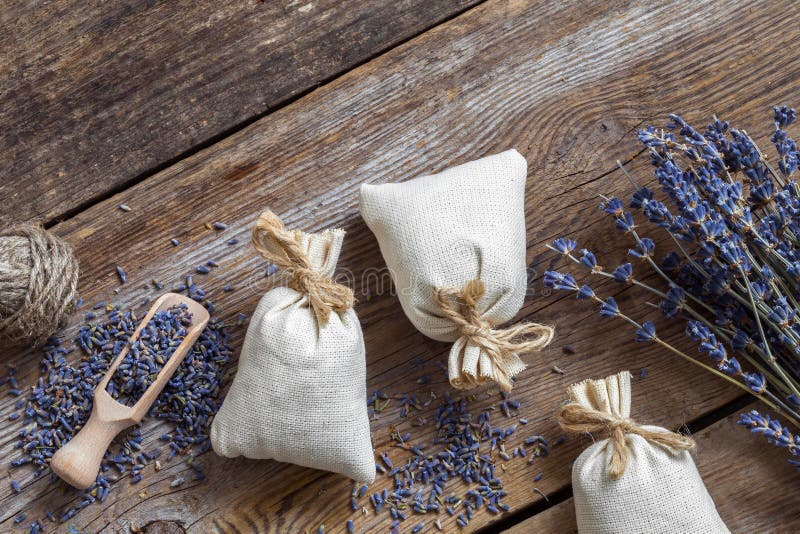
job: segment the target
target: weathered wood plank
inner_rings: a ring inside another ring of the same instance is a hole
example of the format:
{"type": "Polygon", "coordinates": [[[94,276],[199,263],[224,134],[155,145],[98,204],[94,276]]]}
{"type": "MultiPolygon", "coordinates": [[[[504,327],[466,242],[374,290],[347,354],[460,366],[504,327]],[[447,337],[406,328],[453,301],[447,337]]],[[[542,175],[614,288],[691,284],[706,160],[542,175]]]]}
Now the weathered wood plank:
{"type": "MultiPolygon", "coordinates": [[[[739,415],[731,415],[694,435],[698,445],[695,460],[698,468],[723,520],[732,532],[797,532],[800,528],[800,515],[796,514],[797,502],[795,491],[776,491],[776,488],[795,488],[798,482],[798,473],[788,465],[785,451],[765,444],[762,438],[751,435],[742,435],[742,428],[735,423],[739,415]]],[[[525,534],[533,532],[556,532],[565,534],[577,531],[573,498],[570,498],[504,531],[508,534],[525,534]]],[[[755,403],[745,409],[759,408],[755,403]]]]}
{"type": "MultiPolygon", "coordinates": [[[[569,298],[543,293],[539,274],[559,263],[543,244],[564,232],[604,251],[604,264],[621,261],[629,244],[596,208],[595,192],[624,194],[629,186],[614,168],[614,160],[633,160],[637,171],[647,167],[632,133],[637,126],[673,110],[683,110],[689,119],[734,116],[755,135],[769,131],[768,106],[796,95],[800,64],[785,45],[791,25],[776,28],[768,16],[779,7],[707,2],[665,6],[659,3],[566,5],[516,1],[491,1],[359,68],[263,120],[55,227],[57,232],[75,244],[83,262],[82,289],[90,302],[101,298],[129,306],[150,292],[139,287],[153,276],[171,284],[210,256],[222,265],[204,284],[227,318],[252,309],[267,286],[261,262],[245,247],[225,247],[224,240],[235,235],[244,241],[254,217],[268,205],[291,224],[312,230],[337,225],[349,230],[339,267],[352,272],[367,344],[369,387],[395,394],[415,390],[423,397],[430,389],[442,395],[449,387],[435,363],[446,358],[447,345],[426,340],[409,325],[393,295],[361,276],[383,267],[376,243],[356,212],[356,190],[361,182],[402,180],[515,146],[531,164],[527,202],[532,295],[519,316],[556,323],[559,336],[552,348],[534,358],[515,390],[530,432],[558,436],[553,414],[569,382],[591,376],[604,376],[623,368],[649,368],[648,377],[633,391],[637,415],[673,428],[737,397],[738,392],[664,353],[632,341],[630,332],[604,321],[569,298]],[[127,268],[130,282],[114,297],[116,263],[127,268]],[[223,235],[204,229],[202,223],[217,219],[231,225],[223,235]],[[425,373],[436,378],[422,388],[415,381],[425,373]],[[239,288],[226,296],[219,289],[229,281],[239,288]],[[564,356],[558,346],[569,343],[577,354],[564,356]],[[121,201],[134,208],[129,214],[115,209],[121,201]],[[563,376],[550,372],[554,363],[568,372],[563,376]],[[177,251],[168,244],[173,236],[183,243],[177,251]]],[[[337,531],[350,515],[346,497],[351,485],[343,478],[272,462],[228,461],[209,454],[202,457],[210,482],[171,490],[168,481],[188,468],[180,463],[158,473],[147,471],[143,486],[119,485],[103,508],[92,505],[75,518],[76,525],[95,530],[140,526],[156,519],[179,521],[191,531],[293,531],[325,525],[337,531]],[[136,495],[146,487],[147,499],[136,495]]],[[[534,467],[514,463],[504,477],[514,511],[542,500],[530,483],[540,469],[545,475],[537,485],[545,494],[567,487],[570,461],[584,445],[570,439],[534,467]]],[[[387,451],[392,424],[429,443],[434,434],[430,426],[413,428],[392,409],[372,425],[377,451],[387,451]]],[[[31,503],[29,494],[14,496],[0,485],[4,522],[22,507],[42,511],[58,492],[37,481],[31,494],[50,494],[31,503]]],[[[605,294],[618,291],[619,303],[634,314],[655,313],[633,292],[607,283],[596,286],[605,294]]],[[[35,363],[17,355],[21,381],[36,377],[35,363]]],[[[385,515],[356,518],[359,530],[387,524],[385,515]]],[[[659,333],[689,350],[676,323],[659,333]]],[[[493,516],[481,513],[469,524],[471,529],[491,524],[493,516]]],[[[13,405],[6,399],[0,400],[0,418],[5,418],[13,405]]],[[[497,400],[479,395],[475,412],[497,400]]],[[[146,443],[152,443],[159,431],[148,422],[146,443]]],[[[11,440],[1,439],[0,454],[8,454],[11,440]]],[[[432,406],[420,412],[430,419],[432,406]]],[[[373,489],[389,486],[384,478],[373,489]]],[[[244,332],[235,331],[237,346],[244,332]]]]}
{"type": "Polygon", "coordinates": [[[266,113],[293,97],[463,10],[479,0],[392,1],[378,0],[343,2],[332,0],[265,2],[256,0],[171,2],[144,0],[118,2],[56,2],[20,1],[5,6],[0,18],[4,31],[0,35],[0,159],[4,164],[4,178],[0,183],[0,199],[15,206],[0,213],[0,225],[23,221],[50,221],[83,206],[251,119],[266,113]]]}

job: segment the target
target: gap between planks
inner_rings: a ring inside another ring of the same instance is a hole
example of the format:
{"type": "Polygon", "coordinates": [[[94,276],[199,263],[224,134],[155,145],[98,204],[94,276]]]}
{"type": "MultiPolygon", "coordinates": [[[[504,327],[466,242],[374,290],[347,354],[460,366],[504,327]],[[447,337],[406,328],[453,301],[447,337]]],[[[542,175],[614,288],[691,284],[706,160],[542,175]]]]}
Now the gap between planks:
{"type": "Polygon", "coordinates": [[[274,105],[241,121],[236,124],[217,133],[164,161],[145,170],[137,175],[109,188],[105,191],[87,199],[73,207],[51,217],[42,223],[45,229],[49,229],[57,224],[68,220],[96,205],[136,185],[145,181],[152,176],[226,139],[256,122],[305,97],[309,94],[354,70],[400,47],[435,28],[449,22],[478,7],[489,0],[478,0],[462,9],[455,11],[449,15],[385,48],[363,58],[348,67],[323,78],[316,83],[291,96],[280,100],[274,105]]]}

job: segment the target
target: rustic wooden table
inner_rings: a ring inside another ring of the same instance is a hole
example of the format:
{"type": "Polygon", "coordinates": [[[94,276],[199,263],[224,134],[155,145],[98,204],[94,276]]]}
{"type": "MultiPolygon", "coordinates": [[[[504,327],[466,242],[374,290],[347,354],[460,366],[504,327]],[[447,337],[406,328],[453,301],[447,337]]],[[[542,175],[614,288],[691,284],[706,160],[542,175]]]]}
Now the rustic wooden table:
{"type": "MultiPolygon", "coordinates": [[[[262,264],[247,244],[248,230],[259,212],[269,206],[293,225],[313,230],[339,225],[349,232],[339,266],[358,273],[384,266],[376,242],[357,212],[357,190],[360,183],[400,181],[513,147],[528,159],[527,220],[531,295],[518,317],[556,324],[558,335],[551,348],[530,360],[514,391],[531,432],[559,437],[554,415],[568,383],[627,369],[634,371],[634,417],[676,429],[687,424],[698,440],[697,463],[724,520],[736,532],[784,532],[800,530],[796,477],[782,452],[736,426],[737,415],[752,402],[733,388],[662,351],[632,341],[632,332],[603,321],[596,313],[542,287],[541,273],[560,264],[543,245],[562,233],[603,251],[608,263],[621,261],[629,244],[597,208],[597,193],[627,195],[630,187],[613,162],[621,159],[644,182],[653,181],[635,130],[676,110],[692,121],[705,121],[713,114],[736,121],[757,138],[769,136],[772,104],[800,104],[800,52],[796,44],[800,19],[795,2],[549,2],[534,0],[392,0],[263,2],[62,0],[53,2],[18,1],[2,8],[0,40],[0,158],[5,168],[0,187],[0,225],[39,221],[73,244],[82,264],[80,292],[89,304],[101,299],[130,307],[155,291],[141,287],[154,277],[172,285],[210,256],[222,265],[202,282],[226,320],[251,311],[267,287],[262,264]],[[125,266],[130,280],[119,293],[115,265],[125,266]],[[205,221],[224,221],[230,228],[222,234],[205,229],[205,221]],[[235,235],[241,246],[220,246],[235,235]],[[223,294],[227,282],[239,289],[223,294]]],[[[227,460],[208,453],[200,457],[209,479],[172,489],[169,482],[190,469],[176,460],[157,473],[149,467],[138,486],[123,477],[105,502],[85,508],[69,522],[84,531],[211,532],[313,532],[324,523],[327,532],[341,532],[351,516],[360,530],[388,531],[387,517],[349,511],[350,482],[338,476],[271,461],[227,460]]],[[[403,315],[397,299],[356,282],[357,311],[365,326],[369,392],[443,394],[449,388],[438,366],[449,347],[422,337],[403,315]],[[435,377],[430,384],[416,384],[424,373],[435,377]]],[[[503,474],[511,511],[502,515],[477,514],[467,531],[568,532],[575,529],[570,482],[570,463],[589,441],[570,438],[532,466],[516,458],[503,474]]],[[[14,494],[5,468],[0,489],[0,531],[14,531],[13,518],[22,510],[33,518],[76,499],[60,485],[23,477],[24,493],[14,494]]],[[[391,450],[390,429],[411,429],[395,405],[371,424],[376,451],[391,450]]],[[[0,457],[7,461],[22,423],[8,421],[15,398],[0,398],[0,457]]],[[[38,377],[37,353],[4,353],[23,385],[38,377]]],[[[637,292],[608,284],[599,287],[635,313],[655,315],[637,292]]],[[[671,341],[690,349],[677,322],[660,330],[671,341]]],[[[473,403],[476,411],[498,402],[482,391],[473,403]]],[[[145,421],[146,444],[157,441],[157,424],[145,421]]],[[[421,440],[433,438],[431,424],[412,429],[421,440]]],[[[75,314],[63,336],[73,335],[82,318],[75,314]]],[[[233,327],[237,353],[245,328],[233,327]]],[[[447,531],[457,530],[453,517],[442,519],[447,531]]],[[[381,477],[372,489],[387,487],[390,480],[381,477]]],[[[435,403],[419,413],[429,419],[435,403]]]]}

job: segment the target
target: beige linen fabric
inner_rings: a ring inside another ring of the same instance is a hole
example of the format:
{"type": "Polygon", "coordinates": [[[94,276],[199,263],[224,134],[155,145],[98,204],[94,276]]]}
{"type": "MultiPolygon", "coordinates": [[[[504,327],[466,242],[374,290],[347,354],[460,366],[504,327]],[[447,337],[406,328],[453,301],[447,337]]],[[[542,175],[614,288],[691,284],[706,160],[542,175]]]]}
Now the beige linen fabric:
{"type": "MultiPolygon", "coordinates": [[[[339,473],[361,482],[372,482],[376,476],[366,403],[366,373],[364,343],[359,321],[352,307],[343,313],[331,312],[326,325],[321,325],[309,305],[307,296],[289,287],[276,287],[267,292],[261,300],[251,319],[232,386],[212,424],[211,439],[214,450],[220,455],[228,457],[244,456],[257,459],[271,459],[339,473]]],[[[327,276],[333,276],[344,236],[343,230],[330,230],[315,235],[295,231],[299,241],[308,254],[311,266],[327,276]]]]}
{"type": "MultiPolygon", "coordinates": [[[[627,467],[620,478],[613,480],[608,473],[613,451],[608,439],[601,439],[587,448],[574,462],[572,472],[573,491],[578,529],[581,534],[619,533],[700,534],[712,534],[729,532],[719,515],[688,451],[678,451],[651,442],[639,435],[627,434],[625,440],[628,450],[627,467]]],[[[612,415],[616,418],[629,420],[631,407],[630,374],[626,371],[601,380],[589,380],[570,386],[569,393],[572,402],[612,415]]],[[[658,432],[669,432],[661,427],[642,425],[643,430],[658,432]]]]}
{"type": "Polygon", "coordinates": [[[449,357],[449,379],[454,388],[467,388],[489,380],[498,380],[498,374],[512,378],[526,367],[517,354],[508,354],[499,373],[486,351],[463,333],[461,327],[445,316],[435,300],[436,288],[462,289],[471,280],[480,280],[486,288],[477,305],[482,319],[493,325],[500,325],[512,319],[521,308],[527,289],[526,256],[526,234],[524,204],[527,167],[525,159],[514,149],[448,169],[438,174],[418,178],[407,182],[376,185],[365,184],[361,186],[360,207],[362,216],[377,238],[405,313],[418,330],[436,340],[454,342],[449,357]]]}

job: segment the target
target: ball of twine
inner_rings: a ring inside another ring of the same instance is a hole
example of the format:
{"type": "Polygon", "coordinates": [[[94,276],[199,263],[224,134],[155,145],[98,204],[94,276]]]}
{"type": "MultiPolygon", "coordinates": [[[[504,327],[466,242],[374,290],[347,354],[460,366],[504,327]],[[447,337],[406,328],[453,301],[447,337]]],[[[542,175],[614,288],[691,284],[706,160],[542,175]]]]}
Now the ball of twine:
{"type": "Polygon", "coordinates": [[[26,341],[36,345],[41,344],[64,323],[76,297],[78,274],[78,262],[69,244],[42,228],[34,226],[21,226],[0,231],[0,339],[15,345],[26,341]]]}

